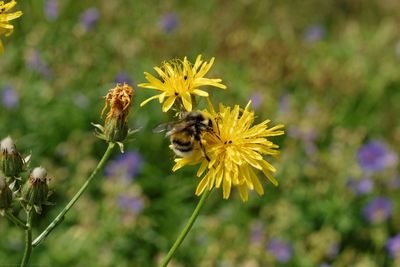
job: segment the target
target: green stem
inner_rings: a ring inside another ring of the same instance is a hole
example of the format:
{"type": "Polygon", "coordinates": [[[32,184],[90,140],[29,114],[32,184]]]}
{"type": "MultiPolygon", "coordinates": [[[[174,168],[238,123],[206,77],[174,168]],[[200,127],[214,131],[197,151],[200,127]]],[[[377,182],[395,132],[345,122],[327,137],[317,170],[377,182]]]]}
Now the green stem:
{"type": "Polygon", "coordinates": [[[15,216],[13,214],[11,211],[6,211],[5,214],[6,217],[15,224],[25,230],[27,229],[27,226],[26,225],[22,220],[15,216]]]}
{"type": "Polygon", "coordinates": [[[160,266],[161,267],[166,267],[173,256],[191,229],[199,214],[201,209],[205,202],[205,201],[210,193],[210,191],[206,190],[205,190],[200,199],[195,209],[192,214],[183,230],[181,232],[166,256],[163,260],[160,266]]]}
{"type": "Polygon", "coordinates": [[[23,258],[21,262],[20,267],[24,267],[27,266],[28,263],[30,258],[32,247],[32,230],[31,226],[32,216],[33,215],[32,210],[27,211],[27,220],[25,234],[25,248],[23,258]]]}
{"type": "Polygon", "coordinates": [[[96,167],[86,181],[79,190],[65,207],[57,216],[47,227],[33,242],[32,245],[35,247],[39,245],[50,233],[61,221],[64,217],[65,215],[71,208],[85,191],[99,170],[102,169],[105,164],[110,156],[113,148],[115,144],[110,142],[108,145],[107,149],[96,167]]]}

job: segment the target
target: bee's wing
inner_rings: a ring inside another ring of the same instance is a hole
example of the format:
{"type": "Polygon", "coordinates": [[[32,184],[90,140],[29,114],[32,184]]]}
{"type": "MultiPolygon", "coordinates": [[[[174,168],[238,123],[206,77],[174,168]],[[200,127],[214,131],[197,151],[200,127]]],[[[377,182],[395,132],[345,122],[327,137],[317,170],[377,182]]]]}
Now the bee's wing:
{"type": "Polygon", "coordinates": [[[173,122],[165,122],[167,123],[163,123],[158,125],[154,128],[153,127],[153,132],[156,133],[160,133],[165,131],[169,131],[172,127],[173,126],[173,122]]]}
{"type": "Polygon", "coordinates": [[[163,123],[157,126],[153,129],[153,132],[158,133],[160,133],[166,131],[166,136],[169,136],[176,133],[180,132],[189,127],[192,127],[195,123],[195,121],[185,121],[185,119],[181,119],[181,120],[163,123]]]}

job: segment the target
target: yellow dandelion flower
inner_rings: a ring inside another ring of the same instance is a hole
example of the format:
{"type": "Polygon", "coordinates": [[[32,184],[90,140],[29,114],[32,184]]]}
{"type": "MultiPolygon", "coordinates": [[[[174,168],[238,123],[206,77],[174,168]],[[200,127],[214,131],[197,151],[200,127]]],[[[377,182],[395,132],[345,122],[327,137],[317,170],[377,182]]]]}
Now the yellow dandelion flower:
{"type": "Polygon", "coordinates": [[[268,129],[268,124],[271,120],[266,120],[258,124],[253,125],[255,117],[254,112],[249,111],[251,100],[243,111],[237,104],[233,108],[220,105],[218,114],[210,106],[211,112],[205,111],[206,115],[213,119],[213,131],[204,133],[202,140],[206,153],[210,160],[206,160],[201,150],[186,158],[178,158],[173,169],[174,171],[188,164],[194,164],[201,163],[197,173],[198,178],[204,173],[206,173],[196,188],[196,195],[201,195],[206,189],[210,190],[214,187],[218,188],[222,185],[224,200],[229,198],[232,186],[236,186],[243,201],[248,201],[248,189],[254,190],[260,195],[264,194],[263,188],[256,174],[255,170],[260,170],[276,187],[278,183],[273,174],[276,170],[270,163],[265,160],[263,156],[268,155],[275,156],[279,156],[278,146],[269,140],[268,137],[277,136],[284,134],[283,125],[277,125],[268,129]]]}
{"type": "Polygon", "coordinates": [[[154,67],[160,78],[159,79],[146,72],[144,73],[148,82],[140,84],[138,86],[159,91],[160,94],[151,97],[140,104],[142,106],[154,99],[158,99],[160,103],[164,103],[162,107],[163,112],[166,112],[174,105],[175,101],[183,105],[184,111],[192,111],[192,95],[197,95],[203,97],[208,97],[208,92],[198,89],[203,86],[212,86],[223,89],[227,89],[225,85],[221,84],[222,80],[220,79],[210,79],[204,77],[210,69],[215,61],[213,57],[210,62],[203,61],[200,54],[196,59],[196,60],[193,66],[186,57],[182,60],[173,60],[166,62],[164,62],[162,67],[154,67]]]}
{"type": "MultiPolygon", "coordinates": [[[[7,3],[3,2],[5,1],[0,1],[0,35],[10,36],[9,35],[13,33],[14,26],[9,23],[11,21],[23,15],[22,11],[18,11],[11,13],[7,13],[8,11],[14,7],[14,6],[18,3],[14,0],[11,1],[7,3]]],[[[1,39],[0,41],[0,55],[4,50],[1,39]]]]}

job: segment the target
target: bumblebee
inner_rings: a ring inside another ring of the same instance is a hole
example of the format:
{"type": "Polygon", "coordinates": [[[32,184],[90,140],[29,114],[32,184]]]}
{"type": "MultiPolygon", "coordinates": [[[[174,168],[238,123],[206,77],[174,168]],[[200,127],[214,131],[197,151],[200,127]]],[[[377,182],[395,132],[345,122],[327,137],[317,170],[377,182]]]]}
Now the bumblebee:
{"type": "Polygon", "coordinates": [[[176,155],[183,157],[189,157],[193,152],[195,148],[196,143],[199,144],[200,149],[202,150],[203,154],[208,161],[210,160],[206,153],[205,149],[202,142],[202,134],[206,132],[212,132],[212,123],[211,119],[207,118],[202,112],[198,111],[192,111],[188,112],[182,113],[180,120],[172,122],[162,124],[158,126],[153,130],[156,132],[161,132],[166,130],[166,137],[170,137],[171,146],[176,155]]]}

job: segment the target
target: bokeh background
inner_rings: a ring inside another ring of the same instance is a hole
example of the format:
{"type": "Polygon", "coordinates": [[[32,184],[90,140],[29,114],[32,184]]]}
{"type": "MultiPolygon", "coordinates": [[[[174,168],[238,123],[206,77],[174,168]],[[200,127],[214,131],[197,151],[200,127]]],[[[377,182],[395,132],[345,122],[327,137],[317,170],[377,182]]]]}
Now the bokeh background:
{"type": "MultiPolygon", "coordinates": [[[[192,62],[199,53],[207,60],[214,56],[216,60],[209,77],[221,77],[229,91],[212,89],[212,99],[231,105],[245,105],[250,98],[259,120],[272,119],[273,124],[285,123],[287,134],[273,140],[281,145],[281,159],[272,161],[277,168],[280,186],[276,188],[264,179],[266,194],[262,197],[252,193],[249,202],[243,204],[236,190],[229,200],[223,200],[220,189],[213,192],[193,229],[169,266],[231,267],[292,266],[400,266],[400,179],[398,171],[398,153],[400,146],[400,31],[400,2],[395,0],[371,1],[352,0],[268,1],[245,0],[171,1],[97,1],[47,0],[43,1],[20,1],[16,10],[23,10],[24,16],[14,21],[15,33],[4,40],[5,52],[0,58],[0,139],[11,134],[22,154],[32,153],[32,166],[41,165],[48,168],[54,206],[46,207],[42,215],[34,219],[34,237],[50,222],[82,184],[105,150],[106,144],[94,137],[91,122],[99,123],[104,94],[117,82],[127,82],[132,85],[145,81],[143,71],[155,72],[151,69],[165,60],[187,56],[192,62]]],[[[156,101],[139,109],[139,103],[153,93],[144,89],[137,89],[129,124],[141,129],[122,157],[116,149],[106,168],[60,225],[32,254],[32,266],[154,266],[167,251],[197,203],[194,191],[199,180],[195,176],[196,168],[185,168],[172,174],[173,156],[165,137],[151,133],[154,126],[169,120],[156,101]]],[[[21,261],[24,233],[0,216],[0,265],[10,266],[21,261]]]]}

